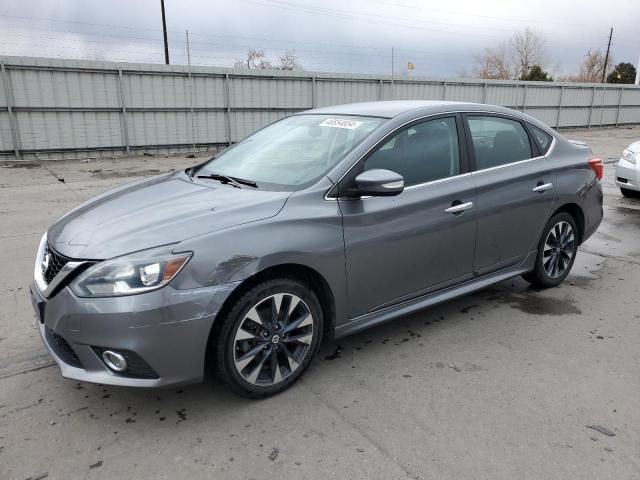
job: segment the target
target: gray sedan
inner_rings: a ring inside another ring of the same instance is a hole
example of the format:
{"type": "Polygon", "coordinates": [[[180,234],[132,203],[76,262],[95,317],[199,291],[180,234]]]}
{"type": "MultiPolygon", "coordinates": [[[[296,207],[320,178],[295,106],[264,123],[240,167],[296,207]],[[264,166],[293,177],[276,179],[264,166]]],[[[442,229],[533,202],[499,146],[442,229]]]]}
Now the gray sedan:
{"type": "Polygon", "coordinates": [[[310,110],[274,122],[202,165],[120,186],[81,205],[50,226],[38,249],[31,294],[43,340],[65,377],[104,384],[151,387],[200,382],[209,367],[235,392],[250,397],[262,397],[281,392],[299,378],[311,361],[323,337],[342,337],[521,274],[539,288],[559,285],[571,270],[579,245],[595,231],[602,220],[602,164],[585,145],[568,140],[530,116],[506,108],[456,102],[394,101],[353,104],[310,110]]]}

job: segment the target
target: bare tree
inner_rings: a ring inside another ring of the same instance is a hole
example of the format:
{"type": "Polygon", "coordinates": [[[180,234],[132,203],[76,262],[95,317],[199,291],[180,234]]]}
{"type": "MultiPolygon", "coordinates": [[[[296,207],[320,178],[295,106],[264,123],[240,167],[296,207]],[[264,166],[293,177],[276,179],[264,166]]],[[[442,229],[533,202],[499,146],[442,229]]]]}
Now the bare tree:
{"type": "Polygon", "coordinates": [[[503,43],[496,48],[487,48],[483,54],[475,57],[475,66],[474,73],[478,78],[489,79],[509,79],[513,77],[513,73],[508,56],[506,47],[503,43]]]}
{"type": "Polygon", "coordinates": [[[510,52],[512,57],[514,68],[514,77],[526,76],[534,65],[539,65],[542,69],[548,61],[548,56],[544,37],[541,31],[527,27],[523,30],[515,32],[510,42],[510,52]]]}
{"type": "Polygon", "coordinates": [[[303,67],[294,51],[286,51],[283,55],[279,56],[277,62],[275,63],[268,58],[264,50],[256,49],[249,49],[244,59],[238,60],[234,63],[234,68],[255,69],[269,69],[292,70],[302,70],[303,67]]]}
{"type": "Polygon", "coordinates": [[[266,56],[264,50],[254,49],[249,49],[245,58],[241,60],[237,60],[234,64],[234,68],[257,69],[270,69],[274,67],[271,62],[266,56]]]}
{"type": "Polygon", "coordinates": [[[542,32],[527,27],[523,30],[515,32],[510,40],[502,43],[494,48],[487,48],[483,54],[475,58],[475,73],[479,78],[496,79],[512,79],[527,75],[534,65],[538,65],[543,69],[548,61],[548,56],[542,32]]]}
{"type": "Polygon", "coordinates": [[[278,58],[279,62],[278,68],[282,70],[303,70],[303,67],[299,60],[294,51],[288,51],[283,55],[278,58]]]}
{"type": "MultiPolygon", "coordinates": [[[[583,61],[577,74],[571,75],[566,79],[573,82],[584,82],[595,83],[600,82],[605,61],[605,54],[599,50],[589,50],[583,61]]],[[[613,60],[610,55],[607,61],[607,69],[611,68],[613,64],[613,60]]]]}

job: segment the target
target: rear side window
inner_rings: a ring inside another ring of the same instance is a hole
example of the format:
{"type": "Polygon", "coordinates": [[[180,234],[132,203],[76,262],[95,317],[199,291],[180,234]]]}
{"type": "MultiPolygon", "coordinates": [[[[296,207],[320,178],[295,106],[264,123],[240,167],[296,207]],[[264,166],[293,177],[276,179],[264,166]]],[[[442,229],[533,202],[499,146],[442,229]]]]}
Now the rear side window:
{"type": "Polygon", "coordinates": [[[467,117],[478,170],[494,167],[528,159],[533,157],[529,137],[526,131],[520,122],[505,118],[490,116],[474,116],[467,117]]]}
{"type": "Polygon", "coordinates": [[[541,151],[543,155],[547,153],[551,145],[552,141],[552,136],[547,133],[541,129],[533,125],[528,124],[531,129],[541,151]]]}

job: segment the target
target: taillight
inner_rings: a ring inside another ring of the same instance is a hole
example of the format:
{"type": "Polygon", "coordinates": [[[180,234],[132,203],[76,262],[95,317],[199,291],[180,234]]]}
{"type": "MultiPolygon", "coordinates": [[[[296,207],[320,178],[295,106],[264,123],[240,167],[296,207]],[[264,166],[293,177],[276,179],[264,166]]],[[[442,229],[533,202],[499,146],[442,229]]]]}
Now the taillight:
{"type": "Polygon", "coordinates": [[[597,179],[600,180],[603,178],[603,164],[602,160],[596,157],[589,160],[589,165],[593,170],[595,173],[597,179]]]}

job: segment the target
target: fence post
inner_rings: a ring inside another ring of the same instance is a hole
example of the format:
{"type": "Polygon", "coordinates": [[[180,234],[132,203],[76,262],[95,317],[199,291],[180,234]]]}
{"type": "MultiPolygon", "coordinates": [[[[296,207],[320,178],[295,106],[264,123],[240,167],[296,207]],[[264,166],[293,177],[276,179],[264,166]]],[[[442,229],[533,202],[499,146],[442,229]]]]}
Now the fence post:
{"type": "Polygon", "coordinates": [[[620,113],[622,105],[622,100],[624,91],[624,87],[620,87],[620,91],[618,107],[616,117],[615,123],[615,127],[619,126],[618,125],[620,113]]]}
{"type": "Polygon", "coordinates": [[[194,107],[193,92],[194,86],[192,72],[189,64],[188,78],[189,86],[189,103],[191,126],[192,154],[194,157],[196,153],[195,120],[194,107]]]}
{"type": "Polygon", "coordinates": [[[316,78],[314,75],[311,80],[312,80],[312,108],[316,108],[317,104],[316,82],[316,78]]]}
{"type": "Polygon", "coordinates": [[[596,86],[594,86],[592,92],[591,104],[590,106],[588,123],[587,128],[591,129],[591,122],[593,109],[595,100],[596,92],[596,86]]]}
{"type": "Polygon", "coordinates": [[[564,90],[564,85],[561,85],[560,99],[559,100],[557,115],[556,124],[556,130],[559,128],[561,112],[563,102],[564,90]]]}
{"type": "Polygon", "coordinates": [[[602,121],[604,110],[604,106],[606,91],[606,83],[604,83],[603,86],[602,92],[601,109],[600,114],[599,127],[602,127],[602,121]]]}
{"type": "Polygon", "coordinates": [[[485,103],[486,105],[487,87],[487,82],[484,82],[483,87],[483,94],[482,103],[485,103]]]}
{"type": "Polygon", "coordinates": [[[523,101],[522,108],[522,112],[525,113],[526,113],[526,109],[527,91],[527,85],[525,82],[524,86],[523,101]]]}
{"type": "Polygon", "coordinates": [[[8,77],[6,73],[5,64],[1,62],[0,67],[0,71],[2,78],[2,82],[6,101],[11,132],[16,160],[20,159],[20,150],[19,135],[13,113],[13,98],[11,86],[8,77]]]}
{"type": "Polygon", "coordinates": [[[226,119],[227,135],[228,145],[230,146],[232,142],[231,129],[231,121],[230,116],[231,112],[230,99],[230,86],[229,88],[230,78],[228,72],[225,76],[225,101],[226,119]]]}
{"type": "Polygon", "coordinates": [[[447,92],[447,83],[445,80],[443,83],[443,94],[442,99],[445,100],[446,100],[447,92]]]}
{"type": "Polygon", "coordinates": [[[383,98],[383,81],[381,77],[379,80],[379,100],[382,100],[383,98]]]}
{"type": "Polygon", "coordinates": [[[121,118],[121,127],[122,131],[123,139],[125,143],[125,151],[128,156],[130,152],[130,147],[128,133],[127,115],[125,99],[124,91],[122,66],[118,67],[118,85],[120,96],[121,118]]]}

